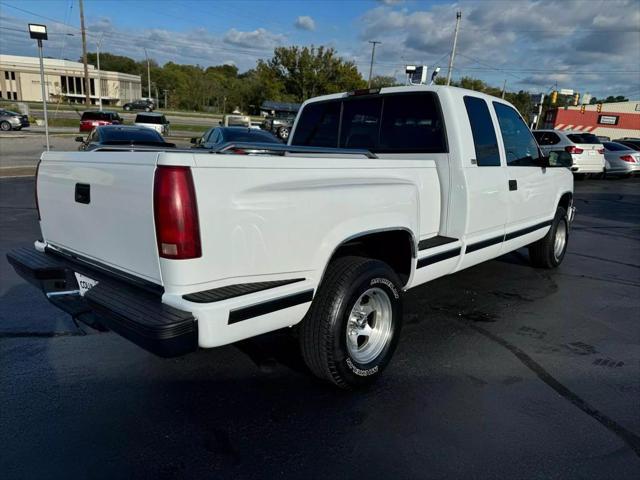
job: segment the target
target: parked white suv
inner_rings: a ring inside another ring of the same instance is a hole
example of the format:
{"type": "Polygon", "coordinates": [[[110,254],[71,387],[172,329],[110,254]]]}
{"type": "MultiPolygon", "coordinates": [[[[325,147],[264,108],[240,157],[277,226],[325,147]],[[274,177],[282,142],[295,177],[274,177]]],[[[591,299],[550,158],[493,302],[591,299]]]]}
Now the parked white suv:
{"type": "Polygon", "coordinates": [[[167,136],[170,134],[169,127],[170,123],[166,118],[164,114],[157,112],[145,112],[143,113],[137,113],[135,120],[134,125],[144,127],[151,128],[155,130],[162,135],[167,136]]]}
{"type": "Polygon", "coordinates": [[[533,133],[543,153],[547,154],[552,151],[564,150],[572,155],[573,162],[570,170],[576,174],[598,174],[604,172],[605,164],[604,147],[598,137],[590,133],[575,131],[543,130],[535,130],[533,133]]]}
{"type": "Polygon", "coordinates": [[[341,387],[358,387],[377,379],[390,360],[401,334],[403,291],[527,246],[532,264],[541,268],[556,268],[565,256],[573,213],[573,179],[569,170],[558,164],[559,155],[543,157],[528,127],[512,104],[475,91],[443,86],[415,86],[375,89],[325,96],[304,102],[293,127],[289,145],[259,144],[266,154],[246,154],[255,144],[230,143],[217,151],[188,150],[99,152],[45,152],[37,170],[36,189],[42,239],[34,247],[14,250],[6,256],[19,274],[42,289],[56,306],[77,315],[95,313],[99,322],[144,348],[163,356],[181,355],[202,348],[220,346],[282,328],[296,326],[304,361],[315,375],[341,387]]]}

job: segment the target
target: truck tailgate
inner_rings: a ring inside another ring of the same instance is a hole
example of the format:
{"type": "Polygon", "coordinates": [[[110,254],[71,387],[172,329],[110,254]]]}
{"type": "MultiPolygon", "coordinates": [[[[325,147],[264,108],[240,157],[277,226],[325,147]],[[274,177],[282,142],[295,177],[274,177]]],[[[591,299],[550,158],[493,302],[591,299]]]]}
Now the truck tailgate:
{"type": "Polygon", "coordinates": [[[137,152],[133,155],[123,152],[51,152],[43,154],[37,177],[37,190],[43,239],[50,245],[158,284],[162,284],[155,235],[153,205],[154,174],[157,161],[157,152],[137,152]]]}

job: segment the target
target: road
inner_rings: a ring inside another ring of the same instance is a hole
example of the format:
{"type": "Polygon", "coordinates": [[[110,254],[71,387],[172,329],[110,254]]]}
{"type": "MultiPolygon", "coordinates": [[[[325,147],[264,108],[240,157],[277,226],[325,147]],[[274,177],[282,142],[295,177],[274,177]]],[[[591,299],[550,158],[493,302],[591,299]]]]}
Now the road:
{"type": "MultiPolygon", "coordinates": [[[[182,115],[174,113],[169,113],[165,115],[171,123],[187,125],[204,126],[214,127],[222,117],[219,115],[208,115],[204,114],[192,115],[182,115]]],[[[79,120],[82,112],[87,109],[80,105],[77,111],[64,109],[56,110],[55,107],[49,108],[48,115],[50,119],[56,118],[75,119],[79,120]]],[[[105,106],[105,110],[117,111],[128,125],[134,122],[136,114],[141,112],[125,112],[119,107],[110,108],[105,106]]],[[[43,112],[41,109],[31,108],[29,113],[39,118],[43,118],[43,112]]]]}
{"type": "Polygon", "coordinates": [[[528,265],[526,251],[519,251],[410,291],[405,298],[405,323],[398,351],[381,381],[368,391],[354,393],[338,392],[307,375],[288,332],[279,332],[234,345],[167,360],[149,354],[112,333],[83,332],[64,314],[49,305],[40,293],[16,276],[3,258],[11,247],[28,244],[40,235],[33,203],[33,179],[0,179],[0,256],[0,362],[0,437],[2,478],[238,478],[495,479],[640,478],[640,326],[640,185],[637,179],[577,182],[576,189],[577,216],[564,264],[555,271],[535,270],[528,265]]]}
{"type": "MultiPolygon", "coordinates": [[[[2,174],[2,169],[12,169],[15,167],[35,167],[42,153],[46,148],[46,138],[41,132],[25,131],[13,131],[0,134],[0,177],[2,174]]],[[[56,133],[50,136],[50,149],[56,151],[77,151],[79,145],[75,140],[76,136],[87,135],[76,132],[77,130],[61,128],[54,129],[56,133]]],[[[188,148],[190,144],[187,137],[167,137],[167,141],[175,143],[179,147],[184,147],[188,148]]]]}

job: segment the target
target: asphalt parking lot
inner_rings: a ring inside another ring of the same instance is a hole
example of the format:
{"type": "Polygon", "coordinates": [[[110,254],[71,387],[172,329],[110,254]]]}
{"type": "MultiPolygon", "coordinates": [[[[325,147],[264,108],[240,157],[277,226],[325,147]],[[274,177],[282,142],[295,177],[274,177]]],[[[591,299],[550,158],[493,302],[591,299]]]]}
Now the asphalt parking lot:
{"type": "Polygon", "coordinates": [[[405,304],[405,325],[398,351],[382,380],[367,392],[348,393],[335,390],[307,376],[288,332],[279,332],[235,345],[168,360],[156,358],[112,333],[81,332],[69,317],[48,304],[41,294],[16,276],[4,258],[9,249],[31,243],[39,234],[33,198],[33,178],[0,179],[0,406],[0,470],[5,478],[333,478],[402,479],[447,478],[623,479],[640,478],[640,181],[636,179],[576,182],[577,215],[564,264],[555,271],[535,270],[528,265],[526,251],[519,251],[408,292],[405,304]]]}

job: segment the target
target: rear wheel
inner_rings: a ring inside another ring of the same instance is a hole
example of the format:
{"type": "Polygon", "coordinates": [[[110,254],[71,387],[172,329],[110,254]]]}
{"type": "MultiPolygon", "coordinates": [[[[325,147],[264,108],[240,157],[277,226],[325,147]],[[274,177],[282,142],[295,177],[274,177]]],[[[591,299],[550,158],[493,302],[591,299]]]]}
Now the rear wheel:
{"type": "Polygon", "coordinates": [[[128,106],[124,106],[124,110],[126,111],[130,111],[131,109],[131,107],[127,105],[128,106]]]}
{"type": "Polygon", "coordinates": [[[11,124],[7,121],[4,121],[0,122],[0,130],[5,131],[9,131],[12,129],[11,124]]]}
{"type": "Polygon", "coordinates": [[[389,362],[395,350],[401,329],[402,313],[401,284],[395,272],[386,264],[377,260],[350,256],[336,259],[329,266],[310,309],[300,328],[300,345],[305,362],[315,375],[342,388],[353,388],[365,386],[375,381],[389,362]]]}
{"type": "Polygon", "coordinates": [[[529,254],[532,265],[536,267],[549,269],[557,267],[562,262],[566,252],[569,236],[569,227],[566,210],[562,207],[558,207],[552,224],[547,234],[541,239],[529,246],[529,254]]]}

